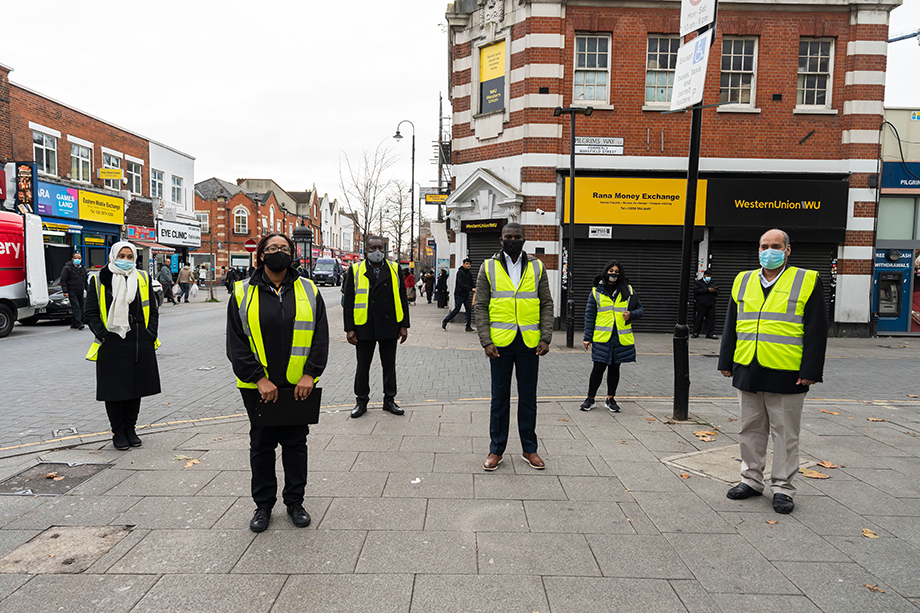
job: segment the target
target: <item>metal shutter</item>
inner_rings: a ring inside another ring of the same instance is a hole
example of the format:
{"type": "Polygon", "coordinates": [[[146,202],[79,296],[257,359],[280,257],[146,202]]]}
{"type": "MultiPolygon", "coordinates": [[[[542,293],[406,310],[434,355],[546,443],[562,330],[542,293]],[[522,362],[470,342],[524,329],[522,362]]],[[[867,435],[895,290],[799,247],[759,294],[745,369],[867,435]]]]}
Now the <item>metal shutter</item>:
{"type": "MultiPolygon", "coordinates": [[[[709,267],[720,290],[717,300],[716,315],[716,328],[718,335],[722,332],[731,294],[732,285],[738,273],[758,267],[758,247],[755,241],[738,242],[710,242],[710,251],[709,267]]],[[[829,322],[833,320],[833,304],[835,296],[835,278],[832,271],[837,255],[837,245],[825,243],[793,243],[789,261],[790,265],[817,271],[821,276],[824,287],[829,322]]]]}
{"type": "MultiPolygon", "coordinates": [[[[467,234],[468,257],[471,258],[473,279],[475,283],[481,264],[486,260],[490,258],[496,253],[501,250],[501,234],[489,232],[487,233],[471,233],[467,234]]],[[[462,264],[462,257],[461,261],[456,263],[458,267],[462,264]]]]}
{"type": "MultiPolygon", "coordinates": [[[[615,259],[621,264],[645,310],[645,316],[634,324],[636,332],[654,332],[673,333],[677,320],[677,297],[679,290],[681,251],[681,241],[635,241],[583,239],[575,241],[575,328],[583,331],[585,306],[593,285],[593,281],[607,261],[615,259]]],[[[692,262],[697,261],[698,243],[693,243],[692,262]]],[[[561,312],[564,320],[566,305],[563,303],[561,312]]],[[[692,306],[688,316],[692,317],[692,306]]]]}

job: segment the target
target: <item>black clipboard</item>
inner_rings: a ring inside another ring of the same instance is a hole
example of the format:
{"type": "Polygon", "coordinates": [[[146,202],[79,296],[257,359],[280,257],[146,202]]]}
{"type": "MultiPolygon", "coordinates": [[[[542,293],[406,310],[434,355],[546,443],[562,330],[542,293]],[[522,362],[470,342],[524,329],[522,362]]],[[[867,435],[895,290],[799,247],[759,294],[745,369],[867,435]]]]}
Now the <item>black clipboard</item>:
{"type": "Polygon", "coordinates": [[[294,395],[295,388],[279,388],[276,402],[263,402],[259,400],[253,410],[250,411],[250,419],[253,426],[291,426],[312,425],[318,423],[322,397],[322,388],[314,387],[310,395],[304,400],[295,400],[294,395]]]}

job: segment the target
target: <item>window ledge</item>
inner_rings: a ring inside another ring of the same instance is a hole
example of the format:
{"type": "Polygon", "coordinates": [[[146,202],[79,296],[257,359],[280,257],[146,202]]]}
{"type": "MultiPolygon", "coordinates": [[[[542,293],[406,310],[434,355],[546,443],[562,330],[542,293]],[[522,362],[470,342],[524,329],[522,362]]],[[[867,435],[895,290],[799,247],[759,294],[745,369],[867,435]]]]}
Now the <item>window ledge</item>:
{"type": "Polygon", "coordinates": [[[646,112],[666,112],[671,110],[669,105],[661,106],[656,105],[654,106],[645,105],[641,107],[641,111],[646,112]]]}
{"type": "Polygon", "coordinates": [[[761,114],[761,109],[753,107],[735,107],[726,105],[717,107],[717,113],[738,113],[757,114],[761,114]]]}
{"type": "Polygon", "coordinates": [[[56,178],[54,179],[59,178],[57,174],[49,173],[46,172],[42,170],[37,170],[37,175],[41,177],[56,178]]]}
{"type": "Polygon", "coordinates": [[[809,107],[797,107],[793,109],[793,114],[804,114],[827,115],[837,115],[839,110],[835,109],[816,107],[813,108],[809,107]]]}
{"type": "Polygon", "coordinates": [[[493,115],[500,114],[505,114],[505,108],[504,108],[493,111],[484,113],[480,113],[473,116],[473,119],[479,119],[493,115]]]}
{"type": "Polygon", "coordinates": [[[592,107],[595,111],[599,110],[606,111],[612,111],[615,109],[615,105],[609,104],[600,104],[581,101],[574,101],[571,103],[571,107],[576,108],[583,108],[592,107]]]}

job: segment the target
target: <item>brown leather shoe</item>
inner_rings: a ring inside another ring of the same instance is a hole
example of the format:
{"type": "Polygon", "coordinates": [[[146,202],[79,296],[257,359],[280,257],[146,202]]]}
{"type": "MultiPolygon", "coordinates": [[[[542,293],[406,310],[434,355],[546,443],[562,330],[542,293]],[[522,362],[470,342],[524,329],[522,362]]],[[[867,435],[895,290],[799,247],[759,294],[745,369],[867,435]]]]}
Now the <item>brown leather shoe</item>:
{"type": "Polygon", "coordinates": [[[536,452],[531,453],[522,453],[522,458],[533,468],[539,470],[545,469],[545,463],[539,456],[536,452]]]}
{"type": "Polygon", "coordinates": [[[502,461],[503,459],[501,455],[490,453],[487,457],[483,465],[484,470],[489,471],[494,471],[502,461]]]}

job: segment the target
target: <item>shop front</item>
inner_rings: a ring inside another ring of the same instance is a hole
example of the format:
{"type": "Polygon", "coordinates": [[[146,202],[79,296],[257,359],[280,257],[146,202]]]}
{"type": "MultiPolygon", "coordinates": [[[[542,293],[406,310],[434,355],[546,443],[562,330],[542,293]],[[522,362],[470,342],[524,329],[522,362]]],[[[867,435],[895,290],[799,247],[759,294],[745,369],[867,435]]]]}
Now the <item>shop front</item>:
{"type": "Polygon", "coordinates": [[[138,267],[146,270],[151,276],[155,276],[160,264],[167,263],[171,254],[176,253],[174,248],[156,242],[157,236],[156,229],[144,226],[125,225],[125,238],[136,246],[138,253],[138,267]]]}
{"type": "Polygon", "coordinates": [[[201,233],[200,226],[177,221],[157,220],[157,243],[174,249],[175,253],[158,255],[158,259],[164,263],[169,263],[173,272],[178,272],[181,263],[191,263],[190,254],[195,252],[201,245],[201,233]]]}
{"type": "Polygon", "coordinates": [[[501,249],[501,231],[508,221],[507,219],[469,219],[461,222],[461,231],[465,234],[467,241],[467,255],[472,261],[472,270],[478,271],[482,263],[501,249]]]}
{"type": "Polygon", "coordinates": [[[896,334],[911,335],[920,334],[920,178],[920,162],[885,162],[883,166],[876,236],[875,262],[873,294],[873,309],[878,318],[878,333],[883,334],[896,334]]]}

